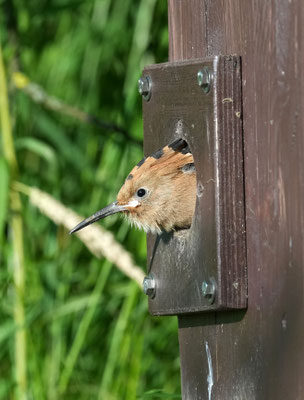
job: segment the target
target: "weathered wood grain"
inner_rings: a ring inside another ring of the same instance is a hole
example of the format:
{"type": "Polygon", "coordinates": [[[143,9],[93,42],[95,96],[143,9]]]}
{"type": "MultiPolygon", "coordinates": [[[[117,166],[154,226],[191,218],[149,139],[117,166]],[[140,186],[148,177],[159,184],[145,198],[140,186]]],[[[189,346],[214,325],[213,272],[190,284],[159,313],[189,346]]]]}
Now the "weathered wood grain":
{"type": "Polygon", "coordinates": [[[245,161],[246,228],[248,277],[248,312],[241,311],[179,317],[179,334],[181,358],[183,400],[201,399],[265,399],[304,399],[303,373],[304,369],[304,314],[303,310],[304,226],[304,121],[303,117],[304,79],[303,61],[304,57],[304,8],[301,0],[258,0],[254,2],[247,0],[169,0],[170,61],[219,54],[240,54],[242,58],[243,96],[243,118],[245,161]],[[207,347],[210,352],[209,364],[207,347]],[[212,364],[212,380],[210,368],[212,364]]]}
{"type": "Polygon", "coordinates": [[[152,96],[148,102],[143,101],[143,109],[146,155],[179,138],[186,139],[191,149],[196,167],[197,185],[196,208],[191,229],[173,234],[165,234],[149,239],[150,246],[148,253],[149,272],[154,275],[157,287],[156,296],[150,299],[149,304],[150,313],[158,315],[190,313],[194,312],[247,307],[246,251],[245,244],[243,153],[241,118],[241,81],[240,58],[236,56],[221,56],[189,62],[169,63],[149,66],[144,69],[144,75],[149,75],[152,82],[152,96]],[[207,95],[197,83],[197,72],[207,66],[214,79],[207,95]],[[202,283],[213,278],[216,286],[216,295],[212,305],[202,294],[202,283]]]}

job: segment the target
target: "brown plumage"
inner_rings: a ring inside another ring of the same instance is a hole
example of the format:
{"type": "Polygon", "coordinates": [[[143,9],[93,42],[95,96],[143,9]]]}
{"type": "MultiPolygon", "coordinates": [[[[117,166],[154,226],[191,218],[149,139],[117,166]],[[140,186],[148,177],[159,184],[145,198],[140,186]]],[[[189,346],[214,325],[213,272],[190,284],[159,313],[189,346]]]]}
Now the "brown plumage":
{"type": "Polygon", "coordinates": [[[117,196],[117,201],[104,208],[82,222],[72,229],[70,234],[100,219],[118,212],[125,214],[131,223],[143,229],[147,232],[159,233],[163,230],[168,232],[177,229],[190,227],[194,211],[196,198],[196,174],[192,155],[186,142],[182,139],[178,139],[172,143],[140,161],[132,170],[126,179],[117,196]]]}

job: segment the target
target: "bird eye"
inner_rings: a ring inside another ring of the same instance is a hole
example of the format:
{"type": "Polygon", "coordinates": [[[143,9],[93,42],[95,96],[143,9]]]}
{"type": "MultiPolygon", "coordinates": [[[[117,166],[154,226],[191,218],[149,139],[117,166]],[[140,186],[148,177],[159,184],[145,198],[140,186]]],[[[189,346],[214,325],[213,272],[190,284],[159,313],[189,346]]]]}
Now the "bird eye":
{"type": "Polygon", "coordinates": [[[138,189],[136,194],[137,194],[138,197],[142,197],[145,196],[146,192],[146,189],[142,188],[138,189]]]}

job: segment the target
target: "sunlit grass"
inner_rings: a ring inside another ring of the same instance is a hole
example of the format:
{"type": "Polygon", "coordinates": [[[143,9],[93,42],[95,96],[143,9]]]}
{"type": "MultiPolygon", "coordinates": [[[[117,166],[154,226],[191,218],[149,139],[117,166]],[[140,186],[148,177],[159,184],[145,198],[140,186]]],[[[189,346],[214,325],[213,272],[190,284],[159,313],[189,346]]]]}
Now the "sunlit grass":
{"type": "MultiPolygon", "coordinates": [[[[87,216],[114,200],[118,190],[131,169],[142,157],[142,149],[138,142],[142,141],[141,99],[137,92],[137,80],[144,64],[167,61],[167,17],[166,2],[151,0],[89,0],[85,1],[71,0],[21,0],[17,2],[1,1],[0,28],[8,92],[1,104],[0,183],[0,294],[0,399],[18,398],[39,399],[104,399],[179,398],[180,388],[177,324],[175,317],[155,318],[148,315],[147,302],[137,283],[116,268],[115,263],[105,257],[96,258],[77,237],[68,235],[68,230],[61,225],[57,225],[26,196],[19,197],[19,189],[11,185],[18,167],[18,181],[27,187],[37,187],[79,214],[87,216]],[[100,120],[124,128],[128,135],[113,129],[95,125],[43,103],[14,83],[16,71],[22,72],[48,96],[88,115],[93,115],[100,120]],[[21,254],[22,268],[17,270],[14,261],[21,254]],[[17,210],[9,200],[9,193],[14,193],[17,210]]],[[[133,257],[134,265],[145,266],[146,260],[145,234],[133,229],[119,216],[112,216],[101,223],[133,257]]]]}

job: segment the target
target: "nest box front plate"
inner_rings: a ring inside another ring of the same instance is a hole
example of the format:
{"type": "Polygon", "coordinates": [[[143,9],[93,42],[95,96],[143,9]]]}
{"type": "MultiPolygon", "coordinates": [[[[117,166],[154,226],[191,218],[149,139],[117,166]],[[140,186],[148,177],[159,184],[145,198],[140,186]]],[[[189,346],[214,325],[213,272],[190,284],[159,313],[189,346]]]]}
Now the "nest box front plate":
{"type": "Polygon", "coordinates": [[[228,309],[239,309],[247,307],[247,289],[244,192],[241,90],[241,65],[239,56],[219,56],[211,58],[184,62],[159,64],[146,67],[143,72],[143,78],[148,77],[151,91],[143,102],[144,134],[144,151],[147,155],[179,138],[183,138],[188,142],[194,158],[197,176],[196,208],[191,228],[187,230],[159,235],[148,235],[148,274],[152,274],[156,287],[154,296],[149,299],[149,312],[154,315],[171,315],[228,309]]]}

